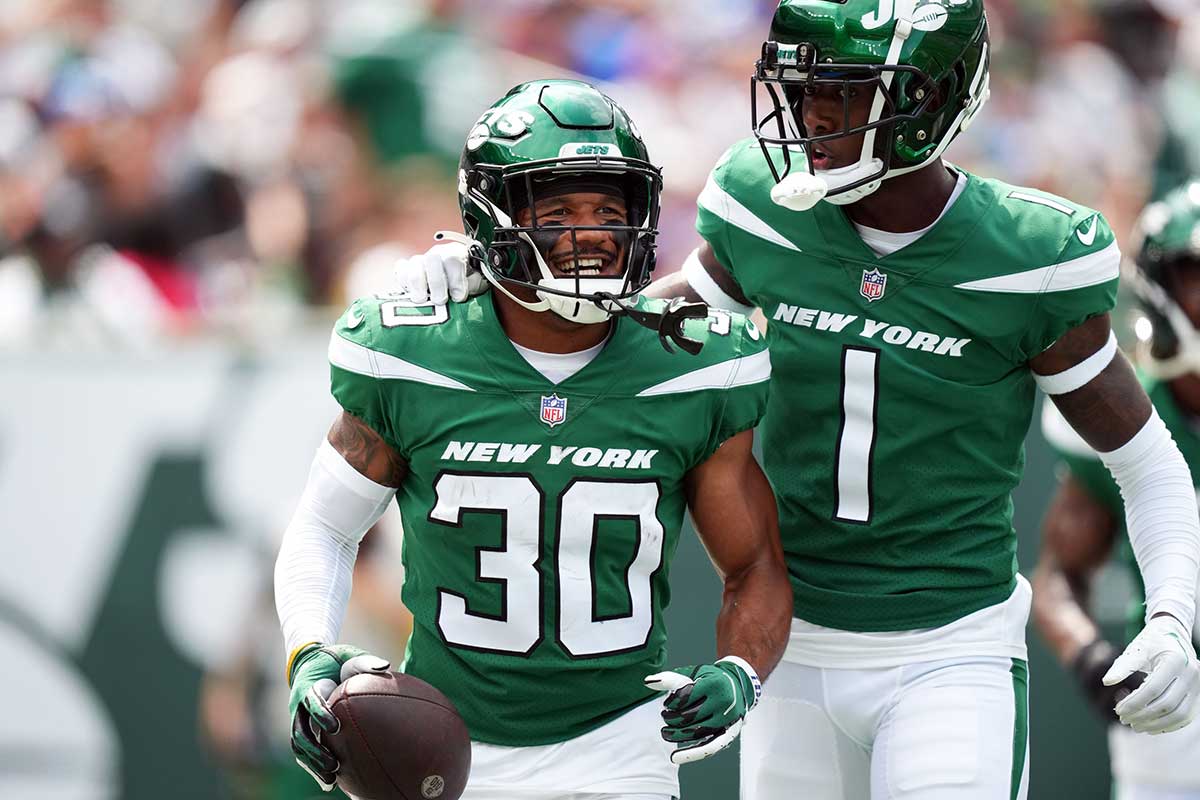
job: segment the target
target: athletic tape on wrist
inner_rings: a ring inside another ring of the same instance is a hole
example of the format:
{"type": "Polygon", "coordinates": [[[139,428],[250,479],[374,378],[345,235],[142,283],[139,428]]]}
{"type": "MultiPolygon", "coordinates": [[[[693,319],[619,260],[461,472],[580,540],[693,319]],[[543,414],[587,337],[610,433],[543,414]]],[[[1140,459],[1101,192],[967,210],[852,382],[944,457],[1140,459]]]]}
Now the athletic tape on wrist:
{"type": "Polygon", "coordinates": [[[288,657],[285,672],[285,679],[290,687],[292,680],[292,671],[298,656],[304,651],[311,646],[319,646],[320,642],[312,641],[298,646],[291,651],[288,657]]]}
{"type": "Polygon", "coordinates": [[[750,705],[751,709],[758,702],[762,694],[762,684],[757,673],[751,665],[746,661],[738,656],[731,655],[719,659],[717,663],[723,662],[732,664],[738,667],[746,674],[750,681],[753,692],[753,696],[750,705]]]}

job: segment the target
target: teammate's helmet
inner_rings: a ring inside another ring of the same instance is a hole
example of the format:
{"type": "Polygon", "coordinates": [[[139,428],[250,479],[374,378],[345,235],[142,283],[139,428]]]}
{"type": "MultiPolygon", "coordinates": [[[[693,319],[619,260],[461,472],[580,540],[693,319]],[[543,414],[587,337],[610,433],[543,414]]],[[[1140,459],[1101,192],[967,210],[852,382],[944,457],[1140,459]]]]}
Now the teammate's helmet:
{"type": "Polygon", "coordinates": [[[1138,357],[1143,369],[1162,379],[1170,379],[1191,372],[1200,373],[1200,333],[1175,299],[1179,275],[1185,269],[1200,270],[1200,177],[1167,194],[1161,201],[1150,204],[1139,217],[1136,232],[1138,243],[1130,282],[1150,325],[1149,331],[1138,331],[1142,346],[1138,357]]]}
{"type": "Polygon", "coordinates": [[[525,307],[538,311],[550,310],[576,322],[597,322],[622,309],[616,301],[636,296],[649,282],[654,263],[662,173],[649,162],[646,148],[634,123],[620,106],[592,86],[574,80],[543,80],[517,85],[482,115],[469,134],[460,162],[458,191],[465,232],[482,245],[482,269],[489,282],[525,307]],[[624,246],[624,268],[620,277],[554,277],[537,243],[545,248],[569,234],[574,242],[577,231],[598,229],[613,232],[624,246]],[[628,214],[628,225],[566,226],[541,221],[534,214],[528,226],[517,225],[517,215],[540,197],[573,191],[606,191],[625,198],[628,214]],[[512,296],[505,284],[525,286],[536,290],[539,301],[534,304],[512,296]]]}
{"type": "Polygon", "coordinates": [[[818,176],[824,198],[835,204],[853,203],[875,191],[883,179],[917,170],[935,161],[959,132],[969,125],[989,95],[988,28],[982,0],[782,0],[774,15],[769,40],[764,43],[752,83],[753,128],[777,180],[812,184],[818,176]],[[865,132],[859,163],[839,169],[816,172],[809,161],[806,172],[792,172],[792,147],[802,151],[811,144],[865,132]],[[842,130],[810,136],[799,111],[803,93],[830,86],[841,88],[846,99],[842,130]],[[851,128],[849,109],[850,88],[872,90],[874,99],[867,124],[851,128]],[[759,111],[760,84],[771,99],[771,108],[759,111]]]}

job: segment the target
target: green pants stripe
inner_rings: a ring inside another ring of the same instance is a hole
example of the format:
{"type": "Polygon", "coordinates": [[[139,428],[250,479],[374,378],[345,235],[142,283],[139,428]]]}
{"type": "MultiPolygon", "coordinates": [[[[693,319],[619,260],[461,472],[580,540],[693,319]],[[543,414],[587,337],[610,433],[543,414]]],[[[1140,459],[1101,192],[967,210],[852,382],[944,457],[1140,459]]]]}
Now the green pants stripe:
{"type": "Polygon", "coordinates": [[[1010,800],[1018,800],[1025,765],[1028,737],[1028,664],[1025,660],[1013,659],[1011,671],[1015,706],[1014,713],[1012,768],[1010,800]]]}

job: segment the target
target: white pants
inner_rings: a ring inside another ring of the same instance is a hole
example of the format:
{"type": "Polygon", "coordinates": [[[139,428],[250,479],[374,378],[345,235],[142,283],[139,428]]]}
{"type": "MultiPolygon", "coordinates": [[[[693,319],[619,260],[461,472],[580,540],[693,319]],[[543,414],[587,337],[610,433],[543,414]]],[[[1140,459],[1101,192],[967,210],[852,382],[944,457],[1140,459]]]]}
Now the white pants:
{"type": "Polygon", "coordinates": [[[1111,725],[1109,732],[1109,744],[1115,788],[1114,800],[1200,800],[1200,724],[1194,723],[1178,731],[1157,735],[1140,734],[1123,725],[1111,725]]]}
{"type": "Polygon", "coordinates": [[[1141,785],[1131,782],[1118,780],[1114,787],[1113,800],[1200,800],[1200,788],[1187,788],[1141,785]]]}
{"type": "Polygon", "coordinates": [[[467,788],[460,800],[668,800],[679,795],[678,767],[669,760],[674,746],[660,738],[662,702],[653,700],[637,707],[609,723],[574,739],[550,745],[526,747],[507,747],[476,742],[472,743],[472,766],[467,788]]]}
{"type": "Polygon", "coordinates": [[[828,668],[781,662],[766,683],[760,704],[749,716],[741,736],[741,800],[1025,800],[1028,780],[1027,671],[1024,661],[994,656],[953,658],[872,669],[828,668]]]}

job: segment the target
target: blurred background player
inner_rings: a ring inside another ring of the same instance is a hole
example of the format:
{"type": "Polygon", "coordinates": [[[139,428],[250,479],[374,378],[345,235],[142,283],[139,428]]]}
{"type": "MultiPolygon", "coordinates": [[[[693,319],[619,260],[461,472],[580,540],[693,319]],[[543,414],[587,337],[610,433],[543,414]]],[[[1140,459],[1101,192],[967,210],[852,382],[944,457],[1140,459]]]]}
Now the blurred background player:
{"type": "Polygon", "coordinates": [[[722,312],[687,320],[680,346],[703,345],[697,356],[681,352],[666,341],[673,306],[638,299],[653,270],[660,178],[632,121],[609,98],[584,83],[559,80],[519,84],[485,113],[467,137],[459,177],[463,224],[495,292],[459,306],[430,305],[391,295],[357,300],[337,324],[329,346],[334,396],[344,409],[313,463],[308,486],[282,544],[276,568],[276,600],[288,650],[296,760],[325,788],[333,787],[339,765],[319,737],[338,726],[326,702],[339,681],[359,672],[386,670],[388,662],[337,641],[359,538],[395,496],[405,527],[403,598],[415,620],[402,668],[442,689],[462,713],[474,741],[469,798],[667,798],[679,795],[675,764],[710,756],[733,741],[785,644],[790,605],[770,489],[750,450],[765,403],[771,365],[760,333],[743,317],[722,312]],[[686,505],[725,586],[717,628],[718,662],[665,671],[663,611],[669,599],[668,576],[686,505]]]}
{"type": "MultiPolygon", "coordinates": [[[[1138,591],[1129,609],[1128,638],[1142,629],[1146,598],[1127,537],[1123,496],[1095,452],[1070,429],[1053,405],[1043,409],[1042,430],[1067,467],[1045,519],[1043,549],[1034,577],[1034,620],[1062,664],[1073,673],[1085,693],[1105,722],[1117,722],[1113,708],[1141,682],[1139,677],[1109,687],[1101,681],[1120,651],[1104,638],[1090,611],[1096,574],[1114,552],[1135,580],[1138,591]]],[[[1139,360],[1145,389],[1191,467],[1194,482],[1200,474],[1200,441],[1196,424],[1200,411],[1200,181],[1191,181],[1146,208],[1139,222],[1140,246],[1131,267],[1130,281],[1145,315],[1139,323],[1150,326],[1150,335],[1139,360]]],[[[1194,800],[1200,797],[1200,730],[1195,726],[1153,737],[1138,735],[1115,723],[1108,731],[1116,800],[1194,800]]]]}

